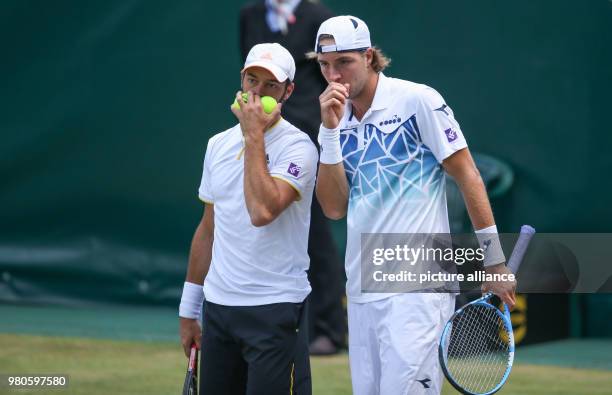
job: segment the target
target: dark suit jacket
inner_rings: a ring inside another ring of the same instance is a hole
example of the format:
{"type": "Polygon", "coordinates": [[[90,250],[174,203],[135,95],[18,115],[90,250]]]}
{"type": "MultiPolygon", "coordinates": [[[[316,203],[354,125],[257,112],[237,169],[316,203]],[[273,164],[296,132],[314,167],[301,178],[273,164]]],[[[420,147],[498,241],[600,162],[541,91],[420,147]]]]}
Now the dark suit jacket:
{"type": "Polygon", "coordinates": [[[334,16],[332,12],[320,3],[307,0],[302,0],[294,12],[297,21],[289,26],[288,34],[284,35],[280,32],[271,32],[266,21],[266,8],[264,0],[244,6],[240,12],[240,46],[243,63],[251,47],[259,43],[276,42],[285,47],[292,55],[296,61],[295,91],[287,102],[283,104],[283,117],[300,129],[308,134],[315,143],[320,123],[320,111],[318,97],[327,86],[316,61],[306,59],[305,54],[314,50],[316,34],[321,23],[330,17],[334,16]]]}

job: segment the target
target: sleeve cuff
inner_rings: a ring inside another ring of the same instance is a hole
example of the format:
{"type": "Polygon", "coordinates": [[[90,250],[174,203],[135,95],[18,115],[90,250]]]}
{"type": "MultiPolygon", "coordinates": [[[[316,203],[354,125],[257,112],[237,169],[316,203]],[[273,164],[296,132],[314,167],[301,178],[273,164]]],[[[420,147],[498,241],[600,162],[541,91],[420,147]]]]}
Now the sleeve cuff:
{"type": "Polygon", "coordinates": [[[302,199],[302,193],[300,189],[297,184],[288,179],[278,175],[271,175],[272,178],[284,181],[285,182],[290,186],[297,192],[298,196],[296,200],[298,200],[298,201],[302,199]]]}
{"type": "Polygon", "coordinates": [[[453,154],[459,151],[468,147],[467,143],[464,139],[461,143],[461,144],[457,143],[457,146],[455,146],[444,149],[442,153],[440,158],[438,159],[439,163],[443,163],[442,162],[453,154]]]}
{"type": "Polygon", "coordinates": [[[201,196],[203,195],[198,195],[199,200],[203,202],[203,203],[210,204],[214,204],[212,199],[211,199],[207,197],[201,196]]]}

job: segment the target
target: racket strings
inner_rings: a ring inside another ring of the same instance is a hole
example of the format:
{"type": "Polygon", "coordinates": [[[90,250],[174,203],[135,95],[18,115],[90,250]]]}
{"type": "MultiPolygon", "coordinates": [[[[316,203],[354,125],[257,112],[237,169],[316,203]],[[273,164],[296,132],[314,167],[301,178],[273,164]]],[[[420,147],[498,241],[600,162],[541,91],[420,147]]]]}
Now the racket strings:
{"type": "MultiPolygon", "coordinates": [[[[460,355],[469,355],[479,358],[479,360],[470,362],[476,368],[469,370],[465,364],[463,366],[465,380],[476,390],[481,391],[497,384],[496,376],[502,378],[504,369],[504,361],[499,359],[493,351],[500,348],[498,336],[490,330],[478,332],[476,336],[470,336],[468,341],[460,349],[460,355]]],[[[495,319],[498,315],[491,309],[487,309],[471,316],[465,322],[466,327],[470,328],[474,328],[479,325],[485,325],[489,328],[495,328],[497,323],[495,319]]]]}
{"type": "Polygon", "coordinates": [[[495,388],[502,380],[508,367],[508,361],[510,349],[509,334],[502,318],[494,308],[476,304],[468,306],[453,319],[447,353],[447,369],[457,383],[469,391],[476,393],[485,393],[495,388]]]}
{"type": "MultiPolygon", "coordinates": [[[[498,314],[492,308],[484,308],[480,306],[482,310],[481,313],[483,317],[480,321],[476,320],[477,315],[472,315],[470,325],[474,326],[480,324],[485,328],[493,330],[480,331],[479,335],[483,337],[480,342],[475,336],[470,338],[472,341],[464,351],[474,350],[475,355],[482,355],[486,353],[491,349],[486,347],[491,344],[493,350],[503,350],[505,346],[501,340],[500,332],[504,327],[498,314]]],[[[483,359],[481,362],[480,370],[473,370],[468,377],[468,382],[485,384],[490,383],[496,386],[497,382],[496,377],[502,378],[505,370],[505,355],[501,354],[502,360],[498,360],[499,354],[489,354],[487,358],[483,359]]]]}

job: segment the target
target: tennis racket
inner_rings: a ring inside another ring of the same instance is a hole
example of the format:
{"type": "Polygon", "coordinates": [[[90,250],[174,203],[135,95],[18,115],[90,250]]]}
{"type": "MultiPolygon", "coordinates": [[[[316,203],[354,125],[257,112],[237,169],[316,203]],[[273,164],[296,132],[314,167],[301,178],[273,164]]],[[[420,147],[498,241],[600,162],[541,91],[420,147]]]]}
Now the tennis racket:
{"type": "MultiPolygon", "coordinates": [[[[482,297],[464,306],[456,311],[446,324],[443,331],[438,349],[439,359],[444,374],[453,387],[464,394],[473,395],[487,395],[495,393],[504,385],[508,378],[512,367],[514,358],[514,337],[508,308],[504,303],[503,312],[491,304],[492,293],[487,293],[482,297]]],[[[516,274],[535,230],[526,224],[521,227],[521,233],[508,262],[508,267],[511,272],[516,274]]]]}
{"type": "Polygon", "coordinates": [[[198,350],[195,343],[191,347],[191,351],[186,375],[183,388],[182,395],[197,395],[198,393],[197,371],[198,357],[198,350]]]}

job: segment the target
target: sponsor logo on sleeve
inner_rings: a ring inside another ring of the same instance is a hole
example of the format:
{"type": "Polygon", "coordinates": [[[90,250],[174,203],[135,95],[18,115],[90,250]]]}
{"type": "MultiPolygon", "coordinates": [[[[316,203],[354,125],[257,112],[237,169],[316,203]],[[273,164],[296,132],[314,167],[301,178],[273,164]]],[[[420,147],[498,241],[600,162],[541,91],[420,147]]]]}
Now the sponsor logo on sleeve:
{"type": "Polygon", "coordinates": [[[298,177],[301,170],[301,167],[291,162],[288,167],[287,172],[291,175],[295,177],[298,177]]]}
{"type": "Polygon", "coordinates": [[[448,106],[445,104],[444,104],[439,108],[432,110],[434,111],[438,111],[442,112],[448,116],[451,115],[447,111],[448,106]]]}
{"type": "Polygon", "coordinates": [[[452,129],[453,128],[449,128],[444,131],[444,132],[446,136],[449,143],[450,143],[456,140],[458,136],[457,132],[452,129]]]}

